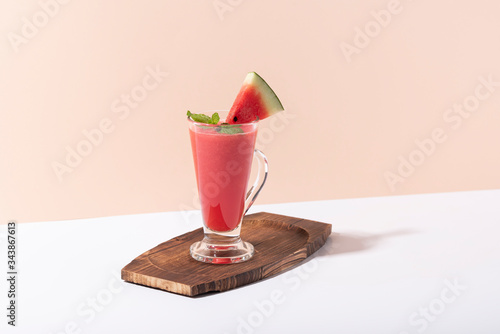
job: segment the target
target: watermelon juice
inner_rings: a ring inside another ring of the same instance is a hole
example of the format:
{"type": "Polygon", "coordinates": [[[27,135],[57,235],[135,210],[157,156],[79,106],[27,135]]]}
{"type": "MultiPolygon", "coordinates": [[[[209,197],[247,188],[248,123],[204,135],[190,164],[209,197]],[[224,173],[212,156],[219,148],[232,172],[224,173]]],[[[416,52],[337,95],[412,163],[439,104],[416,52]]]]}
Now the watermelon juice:
{"type": "Polygon", "coordinates": [[[190,126],[190,135],[201,208],[204,223],[207,228],[216,232],[226,232],[236,229],[239,225],[245,209],[245,205],[247,186],[250,174],[257,132],[257,122],[238,126],[240,133],[229,133],[222,131],[220,126],[192,122],[190,126]]]}

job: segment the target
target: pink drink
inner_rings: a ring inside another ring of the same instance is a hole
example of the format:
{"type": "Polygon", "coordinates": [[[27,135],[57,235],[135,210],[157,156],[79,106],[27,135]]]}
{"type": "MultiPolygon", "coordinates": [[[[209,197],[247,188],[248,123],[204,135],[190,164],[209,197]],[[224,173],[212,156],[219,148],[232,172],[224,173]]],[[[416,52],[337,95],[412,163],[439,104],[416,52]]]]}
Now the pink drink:
{"type": "Polygon", "coordinates": [[[202,214],[204,223],[210,230],[218,232],[231,231],[238,227],[244,211],[247,188],[252,162],[257,131],[257,127],[242,127],[243,133],[229,134],[218,132],[216,126],[207,126],[205,127],[190,128],[190,134],[202,214]]]}

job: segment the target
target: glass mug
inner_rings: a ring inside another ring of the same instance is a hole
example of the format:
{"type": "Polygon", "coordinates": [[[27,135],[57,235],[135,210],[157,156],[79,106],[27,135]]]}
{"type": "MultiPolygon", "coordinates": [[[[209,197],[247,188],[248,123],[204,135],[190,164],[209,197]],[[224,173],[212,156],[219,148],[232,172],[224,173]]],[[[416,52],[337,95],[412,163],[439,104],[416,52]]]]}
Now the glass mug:
{"type": "Polygon", "coordinates": [[[254,247],[250,243],[242,241],[240,237],[241,225],[243,217],[255,200],[267,179],[268,165],[265,155],[260,151],[255,149],[258,122],[233,125],[214,125],[195,122],[188,116],[189,129],[201,208],[204,232],[204,239],[194,243],[190,248],[190,254],[196,260],[204,262],[222,264],[243,262],[251,258],[254,253],[254,247]],[[255,181],[251,188],[247,191],[253,158],[258,160],[258,173],[255,181]]]}

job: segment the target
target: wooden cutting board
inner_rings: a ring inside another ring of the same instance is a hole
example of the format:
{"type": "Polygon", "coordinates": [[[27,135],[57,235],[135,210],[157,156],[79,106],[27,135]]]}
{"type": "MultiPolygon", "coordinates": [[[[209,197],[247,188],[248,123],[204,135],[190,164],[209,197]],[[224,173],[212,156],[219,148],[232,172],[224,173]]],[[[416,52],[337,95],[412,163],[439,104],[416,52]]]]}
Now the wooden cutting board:
{"type": "Polygon", "coordinates": [[[261,212],[256,214],[245,216],[242,226],[241,238],[253,244],[255,248],[255,254],[250,260],[236,264],[215,264],[203,263],[195,260],[190,256],[189,249],[192,243],[203,239],[203,229],[201,228],[176,237],[157,246],[139,256],[121,270],[121,277],[125,281],[189,296],[193,296],[213,291],[224,291],[248,284],[280,273],[295,266],[322,247],[331,233],[331,224],[327,224],[303,219],[261,212]]]}

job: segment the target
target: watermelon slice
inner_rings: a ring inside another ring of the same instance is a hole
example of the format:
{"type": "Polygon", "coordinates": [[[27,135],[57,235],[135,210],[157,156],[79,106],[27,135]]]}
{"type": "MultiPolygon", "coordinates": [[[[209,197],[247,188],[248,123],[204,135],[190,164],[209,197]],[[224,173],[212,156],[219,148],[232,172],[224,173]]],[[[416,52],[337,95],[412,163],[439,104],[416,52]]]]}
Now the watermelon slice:
{"type": "Polygon", "coordinates": [[[249,123],[250,122],[264,119],[284,109],[280,101],[274,92],[264,80],[255,72],[248,73],[238,94],[226,118],[226,123],[233,124],[249,123]]]}

